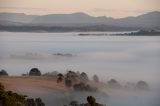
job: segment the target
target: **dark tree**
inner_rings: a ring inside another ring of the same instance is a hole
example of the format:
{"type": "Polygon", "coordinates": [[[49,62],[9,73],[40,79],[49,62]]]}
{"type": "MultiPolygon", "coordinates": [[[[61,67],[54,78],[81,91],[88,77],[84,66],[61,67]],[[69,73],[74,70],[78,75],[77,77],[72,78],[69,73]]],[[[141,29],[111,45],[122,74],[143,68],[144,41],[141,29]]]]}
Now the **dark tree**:
{"type": "Polygon", "coordinates": [[[68,79],[66,79],[65,82],[66,87],[70,87],[68,88],[72,87],[72,81],[68,79]]]}
{"type": "Polygon", "coordinates": [[[65,76],[61,73],[60,73],[56,76],[60,77],[64,77],[65,76]]]}
{"type": "Polygon", "coordinates": [[[76,83],[79,79],[79,77],[77,73],[72,71],[68,71],[66,75],[65,74],[66,79],[68,79],[72,81],[72,83],[76,83]]]}
{"type": "Polygon", "coordinates": [[[84,81],[84,82],[89,80],[88,75],[84,72],[83,71],[80,75],[81,80],[84,81]]]}
{"type": "Polygon", "coordinates": [[[70,106],[79,106],[77,101],[71,101],[70,104],[70,106]]]}
{"type": "Polygon", "coordinates": [[[59,73],[57,76],[57,83],[63,82],[64,76],[63,74],[59,73]]]}
{"type": "Polygon", "coordinates": [[[149,85],[144,81],[138,81],[136,85],[136,89],[141,90],[149,90],[149,85]]]}
{"type": "Polygon", "coordinates": [[[92,106],[94,106],[96,102],[96,99],[92,96],[88,96],[87,99],[88,103],[92,106]]]}
{"type": "Polygon", "coordinates": [[[8,73],[4,70],[2,69],[0,72],[0,76],[8,76],[8,73]]]}
{"type": "Polygon", "coordinates": [[[96,75],[95,76],[94,74],[93,79],[97,84],[99,81],[99,77],[96,75]]]}
{"type": "Polygon", "coordinates": [[[83,83],[78,83],[80,84],[76,84],[73,86],[74,90],[79,91],[85,91],[86,89],[86,85],[83,83]]]}
{"type": "Polygon", "coordinates": [[[46,105],[42,102],[41,98],[36,98],[35,101],[36,106],[44,106],[46,105]]]}
{"type": "Polygon", "coordinates": [[[96,92],[97,90],[97,88],[93,87],[92,87],[89,85],[82,82],[83,83],[75,84],[73,87],[75,91],[83,91],[96,92]]]}
{"type": "Polygon", "coordinates": [[[27,100],[27,104],[25,105],[30,106],[36,106],[36,105],[33,98],[28,98],[27,100]]]}
{"type": "Polygon", "coordinates": [[[112,79],[108,81],[108,86],[112,88],[120,88],[122,86],[118,83],[119,82],[114,79],[112,79]]]}
{"type": "MultiPolygon", "coordinates": [[[[102,104],[97,103],[95,97],[91,96],[88,96],[87,99],[87,103],[78,104],[78,102],[77,101],[73,101],[68,105],[70,106],[107,106],[102,104]]],[[[67,106],[67,105],[63,105],[66,106],[67,106]]]]}
{"type": "Polygon", "coordinates": [[[24,106],[44,106],[46,105],[42,102],[41,98],[35,98],[37,99],[29,98],[26,100],[26,105],[24,106]]]}
{"type": "Polygon", "coordinates": [[[16,94],[18,93],[14,93],[11,91],[5,91],[4,87],[0,82],[0,106],[24,106],[25,102],[25,97],[22,95],[16,94]]]}
{"type": "Polygon", "coordinates": [[[35,100],[31,98],[26,98],[27,96],[15,93],[11,91],[7,91],[5,90],[3,85],[0,83],[0,106],[45,106],[45,105],[40,98],[36,98],[35,100]]]}
{"type": "Polygon", "coordinates": [[[29,76],[41,76],[41,73],[39,69],[37,68],[32,68],[29,73],[29,76]]]}
{"type": "Polygon", "coordinates": [[[91,96],[89,96],[88,95],[87,100],[88,103],[83,106],[106,106],[98,103],[96,103],[96,101],[95,97],[91,96]]]}

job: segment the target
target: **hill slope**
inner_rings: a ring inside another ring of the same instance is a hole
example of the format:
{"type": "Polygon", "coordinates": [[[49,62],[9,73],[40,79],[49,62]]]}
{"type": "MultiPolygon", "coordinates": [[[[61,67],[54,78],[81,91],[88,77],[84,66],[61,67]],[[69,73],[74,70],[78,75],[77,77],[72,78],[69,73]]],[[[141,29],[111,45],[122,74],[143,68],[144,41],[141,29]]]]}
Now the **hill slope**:
{"type": "Polygon", "coordinates": [[[96,17],[90,16],[84,13],[63,14],[52,14],[39,16],[37,15],[26,15],[22,13],[0,13],[0,30],[15,31],[18,29],[20,29],[18,31],[31,31],[43,30],[48,32],[49,31],[95,31],[101,31],[100,29],[104,29],[102,31],[107,31],[116,30],[114,31],[121,30],[125,30],[123,29],[130,30],[135,30],[145,28],[156,29],[160,29],[160,12],[156,11],[152,12],[140,15],[136,17],[129,17],[116,19],[114,18],[104,16],[98,17],[96,17]]]}

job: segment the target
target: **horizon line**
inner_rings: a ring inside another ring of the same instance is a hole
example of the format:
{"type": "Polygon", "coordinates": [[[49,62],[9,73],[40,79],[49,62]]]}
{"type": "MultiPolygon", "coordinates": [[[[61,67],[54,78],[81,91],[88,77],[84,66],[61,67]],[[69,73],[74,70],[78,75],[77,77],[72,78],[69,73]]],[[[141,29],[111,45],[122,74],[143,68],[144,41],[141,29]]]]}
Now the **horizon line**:
{"type": "Polygon", "coordinates": [[[90,14],[83,12],[78,12],[64,13],[57,13],[53,14],[55,13],[43,14],[42,15],[36,14],[29,14],[21,12],[0,12],[1,15],[3,13],[6,14],[4,13],[8,14],[6,13],[10,14],[8,13],[15,14],[13,13],[18,14],[31,15],[36,16],[40,16],[53,15],[67,15],[76,14],[80,13],[78,14],[83,14],[93,17],[105,17],[109,18],[118,19],[130,17],[135,17],[147,14],[149,13],[158,12],[160,13],[160,11],[157,10],[153,11],[155,10],[147,12],[146,12],[139,15],[133,16],[119,17],[118,18],[110,16],[103,15],[99,16],[90,15],[90,14]]]}

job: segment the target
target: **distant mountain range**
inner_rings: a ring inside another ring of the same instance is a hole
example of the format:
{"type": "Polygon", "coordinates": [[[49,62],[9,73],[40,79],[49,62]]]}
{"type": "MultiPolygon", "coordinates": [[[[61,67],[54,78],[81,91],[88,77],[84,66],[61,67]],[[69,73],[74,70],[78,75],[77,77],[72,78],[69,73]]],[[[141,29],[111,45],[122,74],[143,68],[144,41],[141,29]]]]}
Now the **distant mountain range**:
{"type": "Polygon", "coordinates": [[[38,16],[40,15],[28,15],[21,13],[0,13],[0,30],[3,31],[3,30],[8,31],[112,31],[112,30],[116,31],[123,30],[127,30],[148,29],[160,29],[160,12],[156,11],[152,12],[145,14],[134,17],[129,17],[116,19],[114,18],[104,16],[98,17],[96,17],[90,16],[84,13],[63,14],[53,14],[38,16]]]}

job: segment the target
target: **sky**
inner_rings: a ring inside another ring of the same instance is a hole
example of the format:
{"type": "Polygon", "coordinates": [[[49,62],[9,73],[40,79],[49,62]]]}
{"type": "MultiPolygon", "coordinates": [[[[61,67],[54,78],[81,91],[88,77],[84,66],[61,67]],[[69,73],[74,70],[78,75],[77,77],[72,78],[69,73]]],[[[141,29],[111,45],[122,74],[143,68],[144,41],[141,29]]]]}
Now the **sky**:
{"type": "Polygon", "coordinates": [[[125,17],[130,16],[135,16],[149,12],[154,11],[160,11],[160,0],[0,0],[0,12],[13,12],[20,13],[41,15],[48,14],[68,14],[78,12],[83,12],[93,16],[105,16],[117,18],[125,17]]]}

